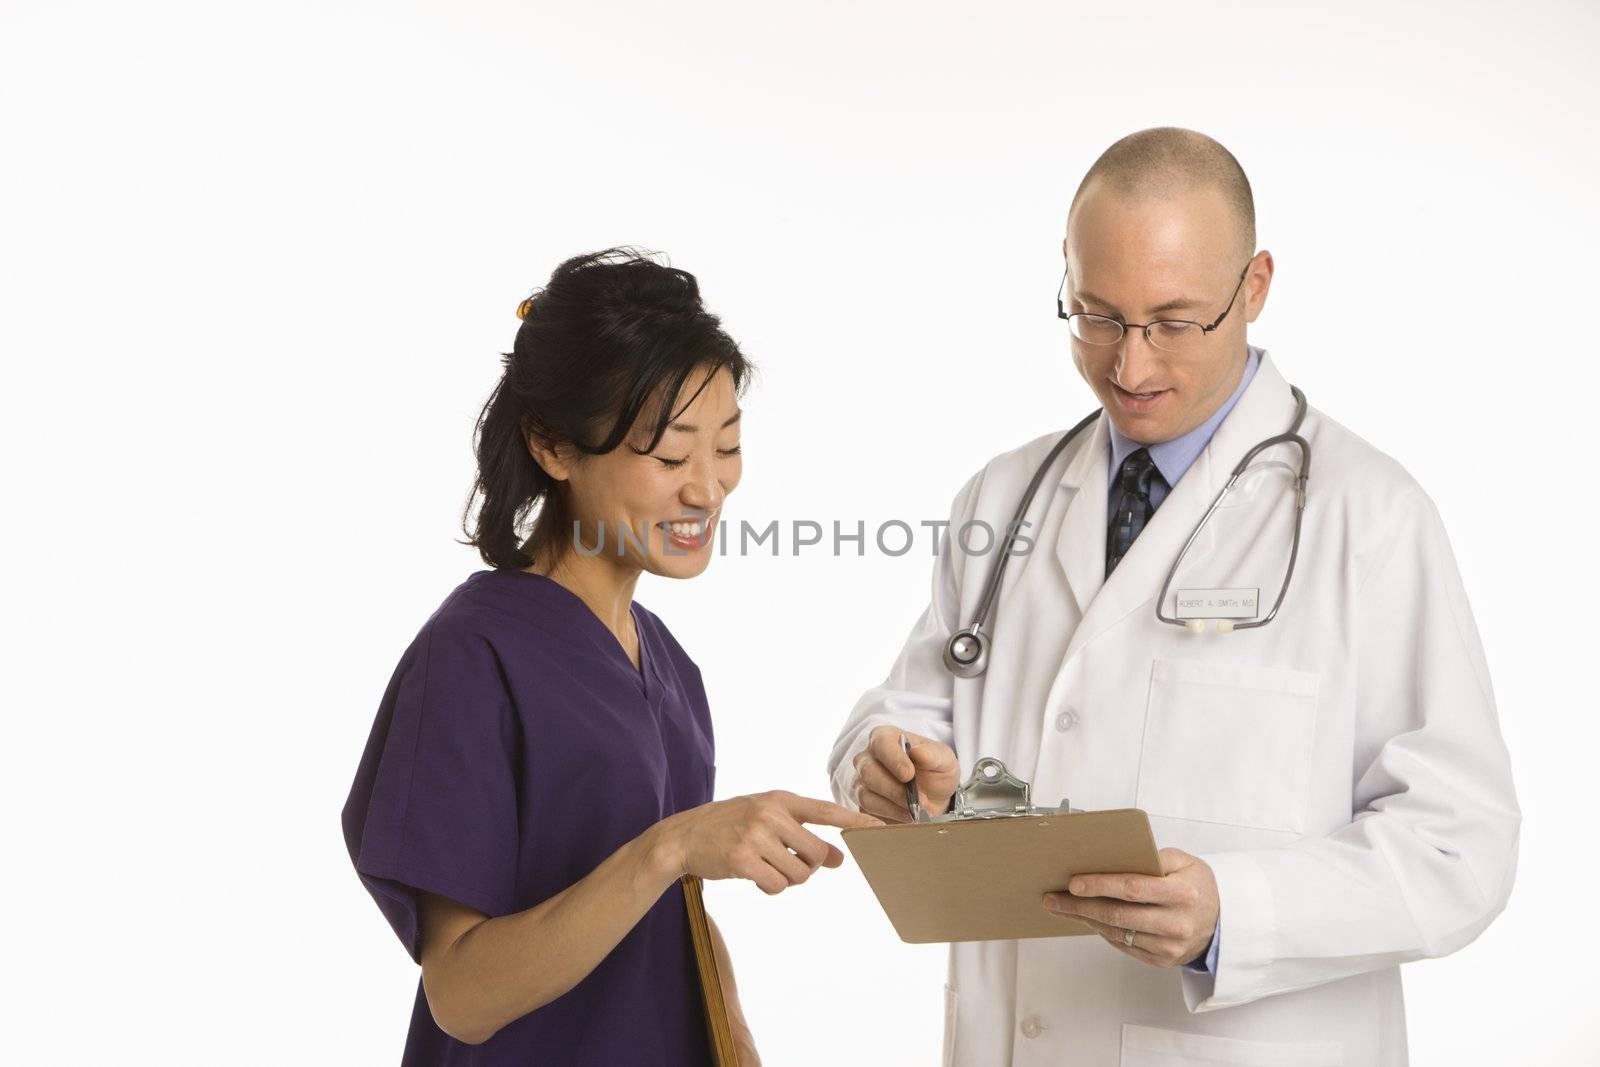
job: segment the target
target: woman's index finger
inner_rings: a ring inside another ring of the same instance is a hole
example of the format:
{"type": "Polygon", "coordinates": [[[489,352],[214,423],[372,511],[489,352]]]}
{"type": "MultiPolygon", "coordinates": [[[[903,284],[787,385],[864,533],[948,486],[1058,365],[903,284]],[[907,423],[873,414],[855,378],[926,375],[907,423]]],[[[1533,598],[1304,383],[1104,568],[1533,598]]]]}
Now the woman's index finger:
{"type": "Polygon", "coordinates": [[[831,802],[809,797],[797,797],[790,803],[790,814],[801,822],[843,828],[861,828],[885,825],[882,820],[862,812],[854,811],[831,802]]]}

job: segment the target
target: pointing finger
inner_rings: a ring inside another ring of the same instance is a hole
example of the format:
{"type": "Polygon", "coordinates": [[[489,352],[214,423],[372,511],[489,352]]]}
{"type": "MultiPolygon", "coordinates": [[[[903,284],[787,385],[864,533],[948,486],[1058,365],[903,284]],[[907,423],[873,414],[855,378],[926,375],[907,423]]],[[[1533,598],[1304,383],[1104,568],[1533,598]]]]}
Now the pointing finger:
{"type": "Polygon", "coordinates": [[[863,828],[884,825],[883,821],[869,814],[854,811],[824,800],[798,796],[787,802],[789,813],[798,820],[806,823],[831,826],[839,828],[863,828]]]}

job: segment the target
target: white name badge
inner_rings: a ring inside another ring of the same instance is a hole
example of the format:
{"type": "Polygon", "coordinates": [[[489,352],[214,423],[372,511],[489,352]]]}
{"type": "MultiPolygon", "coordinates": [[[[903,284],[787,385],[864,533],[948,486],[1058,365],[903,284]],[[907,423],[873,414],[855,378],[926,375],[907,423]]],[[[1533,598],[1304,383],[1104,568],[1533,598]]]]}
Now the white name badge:
{"type": "Polygon", "coordinates": [[[1178,590],[1176,601],[1175,617],[1179,619],[1243,618],[1252,619],[1258,616],[1259,588],[1178,590]]]}

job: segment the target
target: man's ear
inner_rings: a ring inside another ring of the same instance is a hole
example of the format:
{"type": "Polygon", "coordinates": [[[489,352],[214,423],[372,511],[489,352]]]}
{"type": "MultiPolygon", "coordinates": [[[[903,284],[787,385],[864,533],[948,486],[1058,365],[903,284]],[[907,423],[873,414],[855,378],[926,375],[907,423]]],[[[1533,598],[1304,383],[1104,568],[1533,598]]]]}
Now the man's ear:
{"type": "Polygon", "coordinates": [[[569,479],[571,471],[571,451],[570,447],[552,442],[542,437],[530,427],[524,426],[523,435],[527,448],[537,464],[555,481],[562,482],[569,479]]]}

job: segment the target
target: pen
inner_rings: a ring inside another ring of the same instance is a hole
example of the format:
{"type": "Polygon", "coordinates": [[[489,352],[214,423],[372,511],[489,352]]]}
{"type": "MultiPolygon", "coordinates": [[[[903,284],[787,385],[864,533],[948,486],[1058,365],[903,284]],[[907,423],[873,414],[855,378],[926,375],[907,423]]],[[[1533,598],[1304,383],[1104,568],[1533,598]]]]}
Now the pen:
{"type": "MultiPolygon", "coordinates": [[[[912,816],[912,821],[922,821],[922,817],[915,778],[915,765],[913,761],[913,777],[906,785],[907,806],[912,816]]],[[[910,761],[910,744],[902,731],[900,738],[902,749],[910,761]]]]}

